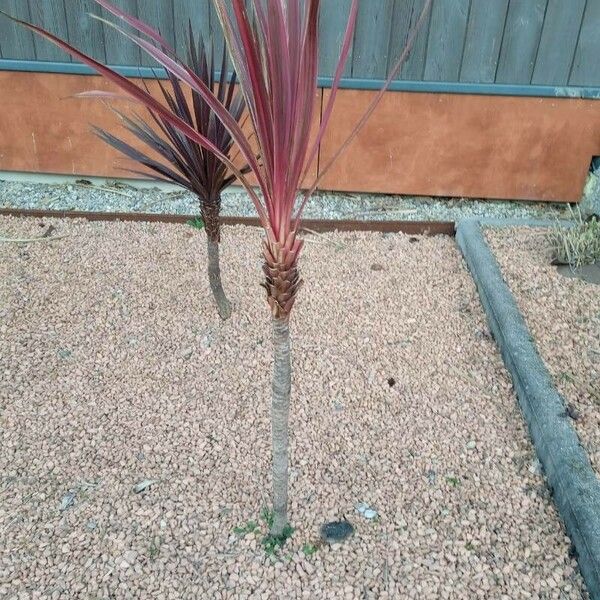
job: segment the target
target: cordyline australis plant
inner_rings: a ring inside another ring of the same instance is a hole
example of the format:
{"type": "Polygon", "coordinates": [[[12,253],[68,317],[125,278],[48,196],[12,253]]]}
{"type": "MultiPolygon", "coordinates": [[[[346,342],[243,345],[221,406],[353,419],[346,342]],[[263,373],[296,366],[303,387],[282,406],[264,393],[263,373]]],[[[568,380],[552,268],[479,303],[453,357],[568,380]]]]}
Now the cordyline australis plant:
{"type": "Polygon", "coordinates": [[[358,8],[358,0],[353,0],[328,101],[324,108],[316,139],[310,140],[317,88],[319,0],[231,0],[231,14],[225,0],[213,0],[226,37],[231,58],[243,93],[257,143],[260,162],[250,147],[249,138],[213,92],[188,68],[179,62],[158,32],[110,5],[106,0],[95,0],[143,35],[124,33],[165,68],[172,76],[185,83],[202,96],[230,133],[255,176],[262,195],[262,200],[242,172],[208,139],[178,116],[164,109],[145,91],[51,34],[31,25],[26,26],[49,39],[114,82],[133,99],[149,107],[182,133],[220,158],[245,187],[256,209],[265,233],[263,248],[266,297],[272,314],[274,361],[272,397],[273,487],[273,521],[270,533],[274,539],[282,539],[287,525],[288,451],[288,421],[291,379],[289,319],[301,282],[298,270],[298,260],[303,242],[298,236],[303,208],[320,180],[366,122],[408,56],[418,31],[430,8],[431,0],[427,1],[418,21],[409,35],[403,52],[385,82],[348,138],[333,155],[296,206],[298,191],[316,157],[319,144],[329,122],[353,36],[358,8]]]}
{"type": "MultiPolygon", "coordinates": [[[[137,116],[131,118],[116,110],[124,126],[142,143],[159,155],[162,160],[155,160],[117,137],[101,129],[93,128],[100,138],[123,154],[156,173],[154,179],[171,181],[193,192],[198,198],[207,239],[208,273],[210,287],[221,319],[227,319],[231,314],[231,307],[222,287],[219,257],[221,192],[236,179],[223,162],[197,142],[188,138],[165,118],[147,106],[147,110],[158,132],[147,122],[137,116]]],[[[157,80],[165,103],[171,112],[208,139],[225,155],[230,156],[233,140],[229,132],[197,91],[191,90],[191,103],[186,96],[180,81],[171,71],[167,71],[170,90],[157,80]]],[[[210,89],[214,91],[218,100],[238,123],[241,119],[244,108],[244,99],[240,91],[235,89],[235,72],[227,82],[227,52],[224,45],[218,80],[214,60],[214,47],[212,43],[207,47],[201,37],[196,40],[190,23],[189,29],[186,65],[210,89]]],[[[78,96],[91,96],[99,94],[91,91],[78,96]]],[[[147,177],[148,173],[135,171],[147,177]]],[[[247,166],[242,172],[248,172],[247,166]]]]}

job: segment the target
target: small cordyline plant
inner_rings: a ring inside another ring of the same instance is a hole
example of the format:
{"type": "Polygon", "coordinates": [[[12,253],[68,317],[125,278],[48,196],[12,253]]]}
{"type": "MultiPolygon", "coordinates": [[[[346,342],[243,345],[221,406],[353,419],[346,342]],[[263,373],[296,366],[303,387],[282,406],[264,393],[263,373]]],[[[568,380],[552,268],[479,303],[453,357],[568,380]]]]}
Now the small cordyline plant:
{"type": "MultiPolygon", "coordinates": [[[[126,156],[142,165],[154,173],[154,179],[173,182],[191,191],[197,196],[207,241],[207,266],[209,283],[221,319],[228,319],[231,314],[231,306],[222,287],[219,256],[221,192],[237,179],[211,150],[188,138],[176,127],[151,107],[146,106],[151,121],[145,120],[136,115],[132,118],[115,110],[124,127],[158,156],[158,160],[149,156],[111,133],[95,127],[94,131],[102,140],[126,156]]],[[[175,115],[208,139],[226,156],[230,156],[233,143],[231,135],[208,105],[203,96],[195,90],[191,89],[191,99],[185,94],[179,79],[167,70],[168,86],[158,81],[164,103],[175,115]]],[[[236,121],[240,122],[245,106],[242,93],[235,88],[235,71],[228,82],[227,73],[227,51],[224,45],[220,65],[220,73],[216,73],[213,42],[205,43],[201,36],[197,37],[189,24],[186,66],[210,89],[214,91],[218,100],[236,121]]],[[[105,93],[92,92],[77,95],[106,97],[105,93]]],[[[132,171],[147,177],[148,172],[132,171]]],[[[247,167],[240,172],[249,172],[247,167]]]]}
{"type": "Polygon", "coordinates": [[[319,145],[330,119],[341,78],[351,45],[358,9],[358,0],[352,2],[328,101],[324,107],[320,126],[315,138],[310,140],[317,88],[319,0],[231,0],[229,13],[227,0],[212,0],[224,31],[230,54],[246,104],[258,148],[259,160],[250,146],[249,138],[212,90],[190,69],[178,60],[158,32],[109,4],[106,0],[95,1],[140,32],[140,36],[121,31],[164,67],[166,71],[201,95],[229,132],[255,175],[262,199],[252,187],[248,179],[214,143],[179,116],[164,108],[146,92],[115,72],[42,29],[28,24],[24,25],[47,38],[118,85],[132,99],[145,105],[188,138],[214,153],[242,183],[254,204],[265,233],[263,248],[266,298],[271,311],[274,349],[271,420],[272,430],[273,519],[270,528],[270,539],[283,541],[289,528],[287,515],[288,493],[288,421],[291,381],[289,319],[301,282],[298,270],[298,261],[303,243],[298,236],[303,208],[321,179],[366,122],[408,56],[418,31],[430,8],[431,0],[427,0],[419,19],[409,35],[404,50],[384,83],[347,139],[320,170],[315,180],[303,194],[298,206],[296,200],[300,186],[317,155],[319,145]]]}

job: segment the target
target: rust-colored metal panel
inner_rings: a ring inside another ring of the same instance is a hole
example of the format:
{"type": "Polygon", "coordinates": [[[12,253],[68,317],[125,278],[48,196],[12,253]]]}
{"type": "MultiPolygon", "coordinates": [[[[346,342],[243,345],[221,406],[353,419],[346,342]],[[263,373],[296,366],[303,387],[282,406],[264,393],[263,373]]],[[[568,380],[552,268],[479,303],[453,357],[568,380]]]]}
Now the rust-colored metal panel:
{"type": "MultiPolygon", "coordinates": [[[[579,201],[592,155],[600,153],[600,101],[591,100],[388,92],[365,127],[320,183],[323,189],[424,195],[564,201],[579,201]]],[[[321,169],[350,132],[375,93],[368,91],[340,90],[331,123],[321,145],[320,165],[321,169]]],[[[324,90],[324,105],[330,91],[324,90]]]]}
{"type": "MultiPolygon", "coordinates": [[[[91,131],[91,124],[122,133],[125,139],[134,140],[118,124],[117,118],[104,103],[96,99],[78,99],[71,96],[85,90],[117,90],[100,77],[38,73],[0,72],[0,169],[4,170],[118,177],[131,176],[123,168],[138,169],[137,164],[124,158],[98,139],[91,131]]],[[[131,111],[132,103],[119,101],[114,105],[125,112],[131,111]]]]}
{"type": "MultiPolygon", "coordinates": [[[[91,124],[107,129],[132,142],[136,139],[127,133],[119,124],[113,112],[99,100],[71,98],[75,94],[84,91],[97,89],[115,91],[119,90],[99,76],[90,76],[0,71],[0,170],[84,175],[110,177],[133,177],[123,169],[140,169],[139,165],[127,159],[98,139],[91,131],[91,124]]],[[[322,93],[320,89],[315,100],[316,106],[313,131],[316,136],[320,120],[321,98],[322,93]]],[[[143,114],[146,110],[127,101],[120,101],[114,104],[126,113],[134,109],[143,114]]],[[[150,81],[149,86],[157,98],[162,97],[155,82],[150,81]]],[[[316,160],[314,167],[307,177],[311,184],[316,174],[316,160]]]]}
{"type": "MultiPolygon", "coordinates": [[[[590,100],[459,95],[389,92],[362,132],[323,180],[321,188],[334,190],[541,200],[577,201],[580,197],[591,155],[600,154],[600,102],[590,100]]],[[[121,131],[112,112],[99,101],[69,98],[75,93],[91,89],[114,89],[100,77],[36,73],[0,72],[0,170],[5,170],[119,177],[129,175],[123,168],[138,168],[90,133],[90,124],[121,131]]],[[[351,129],[374,93],[368,91],[340,90],[337,105],[321,148],[320,162],[321,168],[351,129]]],[[[313,132],[317,129],[320,110],[316,110],[313,132]]],[[[123,102],[120,107],[128,111],[131,104],[123,102]]],[[[314,102],[320,107],[320,92],[314,102]]]]}

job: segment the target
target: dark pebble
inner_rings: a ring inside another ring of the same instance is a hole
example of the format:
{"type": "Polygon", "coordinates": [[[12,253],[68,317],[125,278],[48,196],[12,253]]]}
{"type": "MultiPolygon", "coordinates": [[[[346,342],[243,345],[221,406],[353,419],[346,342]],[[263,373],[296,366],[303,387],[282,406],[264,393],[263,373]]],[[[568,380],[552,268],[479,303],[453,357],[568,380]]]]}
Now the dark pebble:
{"type": "Polygon", "coordinates": [[[347,521],[337,521],[333,522],[327,523],[322,526],[320,531],[321,537],[325,542],[330,544],[343,542],[345,540],[353,534],[354,530],[353,526],[347,521]]]}

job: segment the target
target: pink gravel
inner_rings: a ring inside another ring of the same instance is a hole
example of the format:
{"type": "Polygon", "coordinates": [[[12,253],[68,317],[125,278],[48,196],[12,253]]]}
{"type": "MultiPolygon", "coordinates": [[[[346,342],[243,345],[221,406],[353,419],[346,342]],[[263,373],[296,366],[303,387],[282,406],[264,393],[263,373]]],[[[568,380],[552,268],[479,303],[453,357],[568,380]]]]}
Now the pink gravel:
{"type": "Polygon", "coordinates": [[[550,264],[551,254],[545,231],[541,229],[512,228],[508,230],[487,230],[486,234],[501,266],[503,274],[509,285],[532,333],[539,351],[559,391],[567,401],[574,425],[596,471],[600,473],[600,286],[575,278],[568,278],[561,274],[550,264]]]}
{"type": "MultiPolygon", "coordinates": [[[[48,220],[65,239],[28,244],[0,243],[0,598],[351,598],[578,598],[587,597],[564,530],[541,477],[511,385],[490,335],[472,281],[451,238],[353,233],[309,236],[301,265],[305,282],[292,317],[293,355],[290,516],[296,530],[277,558],[267,557],[260,543],[266,529],[259,516],[269,497],[269,393],[271,354],[268,312],[260,284],[260,231],[250,228],[225,228],[222,250],[224,284],[234,306],[234,318],[222,324],[214,309],[205,275],[204,237],[187,226],[48,220]],[[323,522],[346,516],[357,529],[348,542],[307,553],[323,522]],[[367,520],[354,509],[362,501],[377,510],[379,519],[367,520]],[[244,535],[233,532],[254,519],[262,530],[244,535]],[[132,487],[147,478],[156,482],[136,495],[132,487]]],[[[1,237],[32,237],[44,231],[38,220],[0,218],[1,237]]]]}

